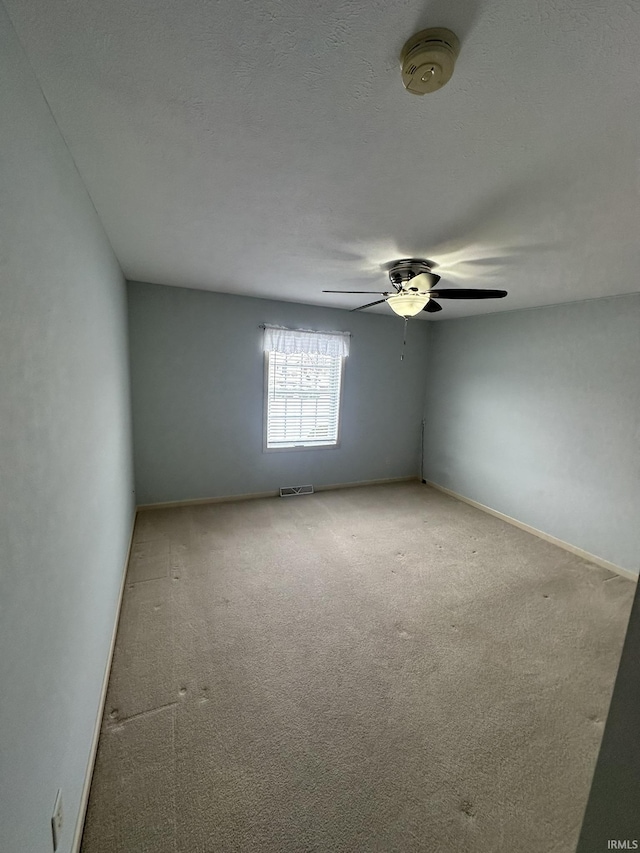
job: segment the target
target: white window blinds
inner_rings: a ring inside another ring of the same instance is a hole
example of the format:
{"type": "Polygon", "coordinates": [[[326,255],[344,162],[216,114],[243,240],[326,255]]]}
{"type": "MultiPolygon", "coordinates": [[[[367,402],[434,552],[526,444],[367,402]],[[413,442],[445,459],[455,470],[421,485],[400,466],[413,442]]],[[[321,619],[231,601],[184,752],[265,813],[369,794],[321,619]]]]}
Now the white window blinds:
{"type": "Polygon", "coordinates": [[[324,446],[336,445],[338,441],[343,358],[348,354],[349,335],[344,334],[303,332],[266,327],[265,332],[265,350],[267,354],[266,419],[266,449],[324,446]]]}

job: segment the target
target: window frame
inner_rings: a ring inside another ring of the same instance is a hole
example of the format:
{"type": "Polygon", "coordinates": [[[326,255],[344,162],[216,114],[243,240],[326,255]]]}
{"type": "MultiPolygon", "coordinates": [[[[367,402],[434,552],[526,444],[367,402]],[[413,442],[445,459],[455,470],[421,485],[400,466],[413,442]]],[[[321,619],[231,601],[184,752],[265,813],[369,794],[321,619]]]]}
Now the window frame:
{"type": "Polygon", "coordinates": [[[269,361],[270,351],[263,351],[263,452],[268,453],[316,451],[334,450],[340,448],[342,435],[342,413],[344,394],[346,356],[340,356],[340,389],[338,397],[338,417],[336,443],[318,444],[313,445],[303,444],[290,446],[274,447],[268,447],[268,429],[269,361]]]}

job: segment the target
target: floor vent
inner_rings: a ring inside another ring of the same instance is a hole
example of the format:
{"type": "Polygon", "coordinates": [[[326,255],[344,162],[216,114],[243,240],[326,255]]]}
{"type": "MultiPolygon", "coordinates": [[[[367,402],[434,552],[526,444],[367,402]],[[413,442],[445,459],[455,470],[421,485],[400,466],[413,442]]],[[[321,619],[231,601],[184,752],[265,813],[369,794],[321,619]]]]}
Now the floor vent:
{"type": "Polygon", "coordinates": [[[313,494],[314,490],[312,485],[304,485],[300,486],[280,487],[280,497],[299,495],[313,494]]]}

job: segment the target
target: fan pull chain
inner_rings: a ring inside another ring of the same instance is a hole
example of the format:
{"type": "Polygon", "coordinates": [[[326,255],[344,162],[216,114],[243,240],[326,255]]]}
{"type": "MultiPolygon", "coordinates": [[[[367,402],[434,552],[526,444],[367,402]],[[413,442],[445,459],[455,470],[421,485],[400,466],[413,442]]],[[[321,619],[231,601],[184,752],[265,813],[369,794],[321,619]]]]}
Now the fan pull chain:
{"type": "Polygon", "coordinates": [[[404,330],[403,343],[401,355],[400,360],[403,361],[404,359],[404,353],[406,344],[407,326],[408,319],[405,315],[404,322],[404,330]]]}

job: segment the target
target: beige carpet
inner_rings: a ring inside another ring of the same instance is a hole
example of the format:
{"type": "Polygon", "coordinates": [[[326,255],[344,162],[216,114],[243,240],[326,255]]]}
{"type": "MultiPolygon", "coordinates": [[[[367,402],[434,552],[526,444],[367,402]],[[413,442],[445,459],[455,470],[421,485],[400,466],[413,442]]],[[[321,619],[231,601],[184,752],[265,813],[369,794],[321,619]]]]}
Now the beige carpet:
{"type": "Polygon", "coordinates": [[[82,849],[84,853],[304,853],[412,853],[570,853],[576,844],[632,600],[634,585],[484,513],[416,483],[325,492],[310,496],[143,512],[139,514],[82,849]]]}

